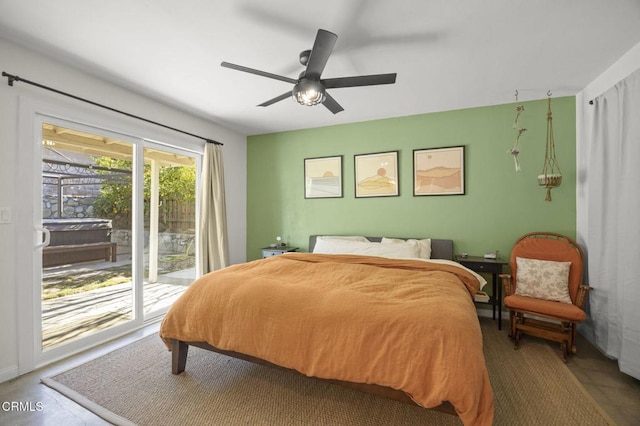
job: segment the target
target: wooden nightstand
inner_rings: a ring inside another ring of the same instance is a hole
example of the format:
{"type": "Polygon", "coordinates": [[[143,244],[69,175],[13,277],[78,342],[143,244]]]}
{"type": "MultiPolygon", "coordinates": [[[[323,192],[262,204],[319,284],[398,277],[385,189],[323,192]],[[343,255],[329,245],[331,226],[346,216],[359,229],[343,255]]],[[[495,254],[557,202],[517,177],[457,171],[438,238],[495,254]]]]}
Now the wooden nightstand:
{"type": "Polygon", "coordinates": [[[298,247],[263,247],[262,250],[262,258],[266,258],[274,256],[283,254],[289,252],[293,252],[297,251],[298,247]]]}
{"type": "MultiPolygon", "coordinates": [[[[493,319],[496,320],[496,307],[498,311],[498,329],[501,330],[502,316],[502,287],[498,282],[498,275],[502,273],[503,265],[507,265],[508,263],[500,258],[496,259],[488,259],[483,257],[473,256],[462,257],[459,255],[455,255],[455,260],[464,266],[478,273],[487,273],[492,275],[492,294],[490,299],[487,303],[492,305],[493,315],[493,319]]],[[[485,303],[483,302],[474,302],[477,303],[485,303]]]]}

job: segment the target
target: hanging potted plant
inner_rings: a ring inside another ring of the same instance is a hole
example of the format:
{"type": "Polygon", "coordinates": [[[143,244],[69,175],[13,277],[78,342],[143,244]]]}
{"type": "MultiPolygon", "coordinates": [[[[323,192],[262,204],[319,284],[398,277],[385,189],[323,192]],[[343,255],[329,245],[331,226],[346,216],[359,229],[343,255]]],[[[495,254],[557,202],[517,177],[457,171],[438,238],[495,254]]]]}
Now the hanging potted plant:
{"type": "Polygon", "coordinates": [[[542,174],[538,175],[538,185],[547,188],[545,200],[547,201],[551,201],[551,189],[561,186],[562,176],[561,171],[556,159],[554,134],[553,133],[552,115],[551,108],[551,95],[549,91],[547,118],[547,134],[544,164],[542,174]]]}

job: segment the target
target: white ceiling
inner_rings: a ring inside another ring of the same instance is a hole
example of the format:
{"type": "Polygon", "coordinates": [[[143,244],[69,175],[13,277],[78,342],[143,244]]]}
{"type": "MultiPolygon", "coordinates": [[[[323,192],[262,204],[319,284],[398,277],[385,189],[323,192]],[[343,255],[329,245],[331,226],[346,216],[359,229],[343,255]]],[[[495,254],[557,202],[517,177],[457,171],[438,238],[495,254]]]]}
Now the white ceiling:
{"type": "MultiPolygon", "coordinates": [[[[0,0],[0,35],[135,91],[217,122],[245,134],[257,134],[480,106],[514,102],[516,89],[520,100],[545,99],[549,90],[554,97],[576,94],[640,41],[640,0],[328,0],[305,2],[298,0],[55,0],[0,0]],[[287,83],[220,67],[222,60],[294,78],[303,70],[297,59],[301,50],[310,49],[319,27],[338,34],[337,44],[323,74],[323,78],[396,72],[398,76],[394,85],[333,89],[329,92],[346,110],[334,116],[324,106],[302,107],[289,98],[266,108],[255,106],[292,88],[287,83]]],[[[3,70],[28,79],[30,70],[3,70]]]]}

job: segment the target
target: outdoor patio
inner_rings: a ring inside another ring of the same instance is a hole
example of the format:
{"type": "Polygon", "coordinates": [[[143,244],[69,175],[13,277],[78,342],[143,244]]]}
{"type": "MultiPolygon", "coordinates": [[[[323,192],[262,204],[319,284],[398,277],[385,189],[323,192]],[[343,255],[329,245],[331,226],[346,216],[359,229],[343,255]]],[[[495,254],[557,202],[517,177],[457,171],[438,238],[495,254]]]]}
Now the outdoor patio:
{"type": "MultiPolygon", "coordinates": [[[[131,281],[65,296],[42,300],[42,343],[44,349],[94,333],[132,319],[133,311],[133,289],[131,281]]],[[[143,288],[144,314],[149,314],[171,305],[193,280],[196,271],[192,268],[159,275],[156,283],[145,283],[143,288]]],[[[130,255],[124,254],[118,256],[118,262],[90,262],[58,268],[48,268],[43,271],[44,277],[68,274],[84,270],[93,272],[131,264],[130,255]]]]}

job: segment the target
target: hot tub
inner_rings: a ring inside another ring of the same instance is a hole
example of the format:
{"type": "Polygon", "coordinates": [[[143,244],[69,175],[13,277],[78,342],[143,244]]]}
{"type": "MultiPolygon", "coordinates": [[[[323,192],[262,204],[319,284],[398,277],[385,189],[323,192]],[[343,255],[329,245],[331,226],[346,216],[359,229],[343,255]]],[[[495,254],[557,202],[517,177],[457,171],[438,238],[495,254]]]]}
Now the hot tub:
{"type": "Polygon", "coordinates": [[[43,249],[43,266],[47,267],[73,263],[100,260],[110,260],[116,262],[116,243],[111,242],[112,221],[108,219],[92,218],[64,218],[62,219],[43,219],[43,226],[50,231],[50,244],[43,249]]]}

